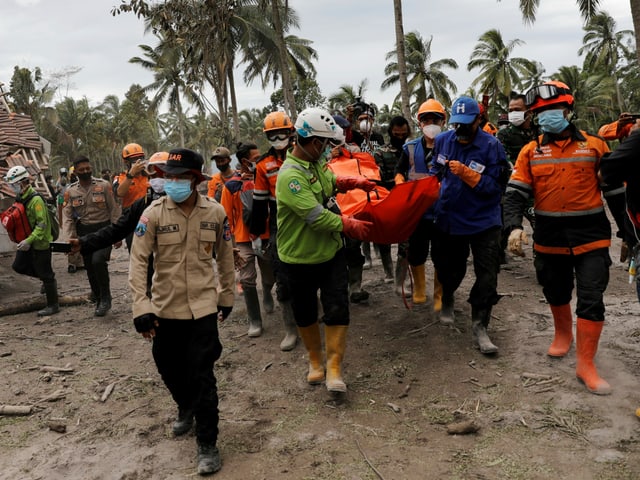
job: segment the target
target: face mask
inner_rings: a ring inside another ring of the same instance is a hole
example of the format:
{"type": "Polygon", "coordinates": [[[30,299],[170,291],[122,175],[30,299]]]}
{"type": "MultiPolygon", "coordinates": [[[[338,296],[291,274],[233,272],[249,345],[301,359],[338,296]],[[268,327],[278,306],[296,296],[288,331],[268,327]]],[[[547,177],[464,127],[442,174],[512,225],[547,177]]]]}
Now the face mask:
{"type": "Polygon", "coordinates": [[[83,181],[87,181],[91,180],[92,176],[92,172],[88,172],[86,173],[81,173],[77,174],[79,180],[83,181]]]}
{"type": "Polygon", "coordinates": [[[538,122],[543,132],[555,134],[559,133],[566,129],[569,125],[569,121],[564,116],[564,109],[555,109],[553,110],[547,110],[539,113],[537,117],[538,122]]]}
{"type": "Polygon", "coordinates": [[[508,113],[508,118],[509,122],[515,126],[519,126],[523,124],[525,121],[525,113],[527,112],[517,111],[513,111],[508,113]]]}
{"type": "Polygon", "coordinates": [[[216,163],[216,166],[222,173],[227,172],[230,168],[230,162],[225,164],[220,164],[216,163]]]}
{"type": "Polygon", "coordinates": [[[149,183],[154,192],[160,194],[164,193],[165,187],[165,182],[166,182],[164,178],[150,178],[149,183]]]}
{"type": "Polygon", "coordinates": [[[425,125],[422,129],[423,133],[426,137],[430,139],[434,139],[437,134],[441,133],[441,131],[442,131],[440,126],[435,124],[428,124],[430,125],[425,125]]]}
{"type": "Polygon", "coordinates": [[[256,165],[254,162],[250,162],[250,161],[246,163],[246,166],[250,173],[254,173],[256,169],[256,165]]]}
{"type": "Polygon", "coordinates": [[[16,195],[18,195],[21,193],[22,189],[20,183],[13,183],[15,184],[10,184],[10,186],[16,195]]]}
{"type": "Polygon", "coordinates": [[[371,125],[368,120],[362,120],[359,124],[360,131],[363,132],[369,132],[371,128],[371,125]]]}
{"type": "Polygon", "coordinates": [[[459,143],[466,144],[470,143],[472,138],[473,132],[472,124],[459,124],[455,130],[456,134],[456,139],[459,143]]]}
{"type": "Polygon", "coordinates": [[[177,203],[181,203],[185,201],[191,195],[192,191],[191,184],[191,180],[187,179],[179,179],[165,182],[165,192],[173,201],[177,203]]]}
{"type": "Polygon", "coordinates": [[[269,141],[269,143],[273,148],[277,150],[281,150],[285,148],[289,145],[289,138],[282,140],[269,141]]]}
{"type": "Polygon", "coordinates": [[[398,150],[402,148],[405,142],[405,139],[403,139],[395,137],[391,137],[390,140],[390,142],[391,146],[398,150]]]}
{"type": "Polygon", "coordinates": [[[66,177],[62,177],[60,180],[60,185],[64,186],[67,185],[67,179],[66,177]]]}

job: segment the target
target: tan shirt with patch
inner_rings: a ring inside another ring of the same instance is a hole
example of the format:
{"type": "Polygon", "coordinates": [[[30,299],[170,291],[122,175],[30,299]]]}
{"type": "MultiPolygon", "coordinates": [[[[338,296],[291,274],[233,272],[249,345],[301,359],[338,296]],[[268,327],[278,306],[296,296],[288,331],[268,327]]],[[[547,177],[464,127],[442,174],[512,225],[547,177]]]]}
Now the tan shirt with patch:
{"type": "Polygon", "coordinates": [[[115,200],[113,195],[112,188],[110,183],[102,179],[92,178],[92,184],[85,188],[78,182],[72,184],[64,193],[63,214],[63,224],[64,230],[70,237],[76,237],[76,222],[89,225],[106,222],[115,223],[118,219],[121,213],[121,209],[115,200]]]}
{"type": "Polygon", "coordinates": [[[217,312],[217,306],[233,306],[235,274],[231,236],[224,209],[217,202],[198,195],[196,205],[188,217],[175,202],[166,196],[153,202],[143,213],[136,228],[130,258],[129,282],[133,295],[133,318],[150,312],[164,319],[198,319],[217,312]],[[154,273],[150,300],[146,295],[147,266],[151,252],[154,257],[154,273]],[[214,254],[217,266],[217,276],[214,268],[214,254]]]}

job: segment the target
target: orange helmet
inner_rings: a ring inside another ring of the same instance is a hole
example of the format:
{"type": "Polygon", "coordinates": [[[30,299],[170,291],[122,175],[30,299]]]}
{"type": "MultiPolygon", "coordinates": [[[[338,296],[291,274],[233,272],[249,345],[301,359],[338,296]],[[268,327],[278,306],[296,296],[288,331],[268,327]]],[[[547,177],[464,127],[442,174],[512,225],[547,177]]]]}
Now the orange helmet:
{"type": "Polygon", "coordinates": [[[156,174],[162,176],[163,176],[163,172],[159,169],[155,168],[157,164],[158,165],[164,165],[168,159],[170,153],[162,151],[163,152],[157,152],[152,155],[149,159],[147,165],[145,169],[148,175],[152,175],[156,174]]]}
{"type": "Polygon", "coordinates": [[[528,109],[534,111],[543,107],[556,104],[566,104],[573,109],[574,99],[568,86],[563,82],[551,80],[546,82],[541,85],[531,88],[525,95],[525,101],[528,109]]]}
{"type": "Polygon", "coordinates": [[[144,156],[144,152],[142,148],[139,144],[134,143],[130,143],[125,146],[122,151],[122,158],[124,159],[135,158],[144,156]]]}
{"type": "Polygon", "coordinates": [[[288,129],[293,131],[294,127],[289,117],[286,113],[279,111],[275,111],[277,112],[272,112],[267,115],[264,120],[264,125],[263,132],[266,132],[276,130],[288,129]]]}
{"type": "Polygon", "coordinates": [[[417,114],[417,118],[420,122],[420,117],[424,114],[429,113],[433,113],[442,116],[443,120],[446,116],[446,112],[444,106],[438,101],[432,98],[430,98],[421,104],[419,108],[417,114]]]}

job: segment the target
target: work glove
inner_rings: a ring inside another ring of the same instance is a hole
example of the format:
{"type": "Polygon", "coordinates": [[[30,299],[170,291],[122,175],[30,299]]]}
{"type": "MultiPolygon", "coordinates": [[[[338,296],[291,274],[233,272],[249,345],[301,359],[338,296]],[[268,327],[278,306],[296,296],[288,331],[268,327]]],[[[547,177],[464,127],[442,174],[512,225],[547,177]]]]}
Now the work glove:
{"type": "Polygon", "coordinates": [[[261,238],[259,237],[254,238],[256,239],[251,240],[252,248],[256,255],[262,257],[264,253],[263,248],[263,243],[261,238]]]}
{"type": "Polygon", "coordinates": [[[405,183],[405,179],[403,175],[400,173],[399,173],[395,175],[394,179],[394,183],[397,185],[404,183],[405,183]]]}
{"type": "Polygon", "coordinates": [[[367,192],[371,191],[376,187],[376,183],[367,179],[363,177],[353,176],[340,176],[336,178],[336,186],[338,190],[343,193],[350,190],[357,188],[361,189],[367,192]]]}
{"type": "Polygon", "coordinates": [[[223,306],[219,305],[217,306],[218,312],[218,320],[221,321],[225,319],[229,316],[231,312],[233,307],[229,306],[223,306]]]}
{"type": "Polygon", "coordinates": [[[358,220],[354,218],[343,215],[342,214],[341,218],[343,225],[343,231],[344,235],[350,238],[363,241],[369,240],[370,230],[373,224],[372,222],[358,220]]]}
{"type": "Polygon", "coordinates": [[[26,238],[25,240],[22,241],[18,243],[17,248],[17,250],[22,251],[26,251],[30,250],[31,246],[31,244],[27,242],[26,238]]]}
{"type": "Polygon", "coordinates": [[[448,163],[449,170],[455,175],[459,177],[464,183],[473,188],[478,184],[481,178],[481,173],[476,172],[459,161],[455,160],[450,160],[448,163]]]}
{"type": "Polygon", "coordinates": [[[150,336],[153,336],[155,332],[154,331],[158,324],[157,317],[152,313],[147,313],[134,318],[134,325],[137,332],[143,334],[150,334],[150,336]]]}
{"type": "Polygon", "coordinates": [[[526,256],[522,248],[522,243],[528,245],[529,243],[528,237],[525,232],[521,229],[513,229],[508,238],[508,249],[512,254],[523,257],[526,256]]]}

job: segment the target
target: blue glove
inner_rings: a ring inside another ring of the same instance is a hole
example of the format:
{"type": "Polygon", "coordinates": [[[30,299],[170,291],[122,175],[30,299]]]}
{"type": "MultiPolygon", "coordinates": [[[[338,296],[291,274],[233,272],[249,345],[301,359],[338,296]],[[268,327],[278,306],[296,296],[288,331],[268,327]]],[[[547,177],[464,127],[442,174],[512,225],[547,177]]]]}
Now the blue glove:
{"type": "Polygon", "coordinates": [[[31,246],[31,244],[27,242],[26,238],[25,240],[21,241],[17,246],[17,250],[22,251],[26,251],[30,250],[31,246]]]}

